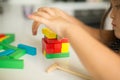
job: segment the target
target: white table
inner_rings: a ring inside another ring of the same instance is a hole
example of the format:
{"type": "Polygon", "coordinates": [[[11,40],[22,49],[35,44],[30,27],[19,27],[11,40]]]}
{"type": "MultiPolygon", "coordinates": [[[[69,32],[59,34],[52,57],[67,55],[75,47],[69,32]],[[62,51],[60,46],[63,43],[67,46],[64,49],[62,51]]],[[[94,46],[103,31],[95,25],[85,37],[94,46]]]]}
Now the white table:
{"type": "Polygon", "coordinates": [[[73,69],[74,70],[82,72],[86,74],[88,74],[86,70],[81,63],[77,57],[74,51],[70,45],[70,55],[72,55],[68,58],[61,59],[63,58],[55,59],[47,59],[42,55],[41,48],[41,40],[43,36],[41,33],[42,26],[38,31],[38,35],[37,36],[33,36],[31,32],[31,28],[32,22],[33,21],[25,19],[23,15],[22,14],[22,10],[21,6],[13,5],[15,6],[7,5],[4,8],[5,10],[3,15],[0,15],[0,33],[14,33],[16,37],[15,36],[16,40],[10,45],[18,46],[16,45],[20,43],[27,44],[33,46],[37,48],[37,55],[35,56],[25,55],[25,56],[21,58],[24,59],[24,63],[25,65],[24,69],[0,69],[0,80],[83,80],[81,78],[67,73],[59,70],[56,70],[50,73],[46,73],[45,71],[49,65],[50,66],[53,63],[57,61],[63,64],[70,65],[69,67],[73,69]]]}

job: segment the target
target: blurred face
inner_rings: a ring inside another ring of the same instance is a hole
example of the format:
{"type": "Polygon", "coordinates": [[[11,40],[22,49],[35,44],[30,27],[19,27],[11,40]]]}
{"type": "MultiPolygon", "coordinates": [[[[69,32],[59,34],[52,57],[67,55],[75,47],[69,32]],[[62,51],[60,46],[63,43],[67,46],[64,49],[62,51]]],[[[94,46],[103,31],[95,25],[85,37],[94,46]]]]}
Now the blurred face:
{"type": "Polygon", "coordinates": [[[114,30],[115,36],[120,39],[120,0],[111,0],[112,6],[111,15],[113,28],[114,30]]]}

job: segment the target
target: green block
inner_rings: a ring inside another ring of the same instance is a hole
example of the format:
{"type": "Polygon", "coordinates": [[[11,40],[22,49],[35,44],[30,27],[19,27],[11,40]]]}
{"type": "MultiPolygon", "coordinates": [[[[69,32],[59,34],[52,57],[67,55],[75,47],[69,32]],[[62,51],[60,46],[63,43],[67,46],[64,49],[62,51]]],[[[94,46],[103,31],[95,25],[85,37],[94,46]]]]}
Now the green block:
{"type": "Polygon", "coordinates": [[[9,59],[0,59],[0,68],[6,68],[19,69],[23,69],[24,67],[24,61],[22,60],[9,59]]]}
{"type": "Polygon", "coordinates": [[[1,56],[0,59],[10,59],[10,57],[8,56],[1,56]]]}
{"type": "Polygon", "coordinates": [[[1,42],[6,43],[8,44],[14,41],[15,39],[15,34],[6,34],[6,36],[10,36],[1,42]]]}
{"type": "Polygon", "coordinates": [[[13,59],[17,59],[25,55],[26,53],[26,51],[22,49],[17,49],[16,51],[9,55],[8,56],[13,59]]]}
{"type": "Polygon", "coordinates": [[[6,49],[11,49],[15,50],[20,49],[15,46],[13,46],[9,44],[4,43],[0,43],[1,46],[3,46],[3,49],[8,50],[6,49]]]}
{"type": "Polygon", "coordinates": [[[58,58],[63,58],[71,56],[70,55],[69,53],[63,53],[65,54],[61,53],[49,54],[46,53],[46,57],[47,59],[58,58]]]}
{"type": "Polygon", "coordinates": [[[3,46],[0,45],[0,50],[3,50],[3,46]]]}

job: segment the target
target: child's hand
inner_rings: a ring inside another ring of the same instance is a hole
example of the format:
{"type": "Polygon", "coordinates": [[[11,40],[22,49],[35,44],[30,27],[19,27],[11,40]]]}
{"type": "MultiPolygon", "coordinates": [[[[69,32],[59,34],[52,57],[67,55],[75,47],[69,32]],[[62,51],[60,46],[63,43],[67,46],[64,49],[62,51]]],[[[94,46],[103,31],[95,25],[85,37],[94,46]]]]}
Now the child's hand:
{"type": "Polygon", "coordinates": [[[71,19],[72,19],[71,16],[67,15],[66,13],[61,10],[56,8],[51,8],[45,7],[43,8],[39,8],[38,11],[29,16],[29,18],[34,20],[33,24],[32,29],[33,34],[36,35],[38,27],[40,24],[44,24],[53,31],[60,36],[63,37],[64,32],[69,28],[67,27],[72,27],[70,26],[74,24],[71,19]]]}

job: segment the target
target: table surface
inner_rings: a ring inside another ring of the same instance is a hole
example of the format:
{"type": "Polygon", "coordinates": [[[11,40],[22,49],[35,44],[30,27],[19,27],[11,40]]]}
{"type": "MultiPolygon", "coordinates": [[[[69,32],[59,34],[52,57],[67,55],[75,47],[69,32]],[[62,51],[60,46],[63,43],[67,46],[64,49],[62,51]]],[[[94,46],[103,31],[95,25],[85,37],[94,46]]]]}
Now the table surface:
{"type": "Polygon", "coordinates": [[[44,27],[44,25],[41,26],[38,31],[38,35],[34,36],[32,35],[31,30],[32,21],[28,19],[26,19],[23,15],[23,10],[21,6],[13,5],[6,5],[4,8],[4,14],[0,14],[0,33],[14,33],[15,35],[15,41],[10,45],[18,46],[16,45],[20,43],[27,44],[33,46],[37,48],[37,55],[35,56],[26,55],[21,58],[22,59],[24,59],[24,65],[25,65],[24,69],[0,69],[0,80],[83,80],[82,78],[75,76],[59,70],[56,70],[50,73],[46,73],[45,70],[52,64],[56,62],[58,62],[64,65],[65,65],[73,70],[84,73],[84,74],[88,74],[88,73],[85,68],[84,68],[82,64],[77,57],[74,51],[70,45],[70,57],[68,58],[49,59],[47,59],[42,55],[41,48],[41,40],[43,36],[43,34],[41,32],[42,27],[44,27]]]}

